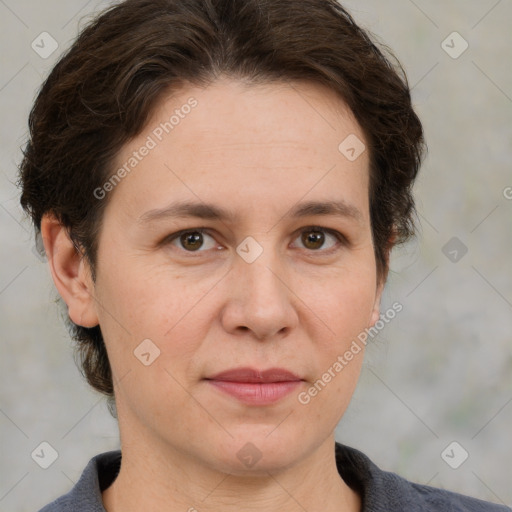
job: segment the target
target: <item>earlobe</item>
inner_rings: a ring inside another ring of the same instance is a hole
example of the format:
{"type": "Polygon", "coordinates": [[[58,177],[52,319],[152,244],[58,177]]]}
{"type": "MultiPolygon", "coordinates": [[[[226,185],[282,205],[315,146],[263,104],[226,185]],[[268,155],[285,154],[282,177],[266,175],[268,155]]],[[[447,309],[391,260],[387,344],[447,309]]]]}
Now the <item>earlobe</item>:
{"type": "Polygon", "coordinates": [[[372,326],[379,320],[380,316],[380,308],[382,295],[387,278],[388,272],[389,272],[390,256],[391,251],[397,239],[396,229],[393,229],[392,233],[389,239],[388,244],[385,251],[385,261],[384,268],[381,274],[378,278],[378,282],[376,291],[376,295],[370,321],[370,326],[372,326]]]}
{"type": "Polygon", "coordinates": [[[370,323],[370,327],[371,327],[379,320],[380,316],[380,311],[381,299],[384,286],[384,281],[381,281],[378,286],[376,292],[376,296],[371,316],[370,323]]]}
{"type": "Polygon", "coordinates": [[[95,305],[94,292],[94,287],[89,266],[86,260],[75,247],[68,234],[66,227],[61,224],[55,216],[46,213],[41,220],[41,234],[54,284],[68,308],[68,315],[75,324],[85,327],[94,327],[99,323],[95,305]]]}

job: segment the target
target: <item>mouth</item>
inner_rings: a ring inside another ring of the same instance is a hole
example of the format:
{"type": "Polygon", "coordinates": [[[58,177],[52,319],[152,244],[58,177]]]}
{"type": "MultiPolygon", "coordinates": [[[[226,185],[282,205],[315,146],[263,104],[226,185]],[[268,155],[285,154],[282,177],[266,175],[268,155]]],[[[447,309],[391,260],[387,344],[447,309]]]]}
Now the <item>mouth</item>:
{"type": "Polygon", "coordinates": [[[215,388],[225,394],[229,395],[246,404],[253,405],[269,405],[277,402],[289,394],[299,386],[304,381],[299,376],[288,370],[281,368],[272,368],[265,370],[260,370],[246,367],[244,368],[237,368],[221,372],[211,377],[204,379],[215,388]]]}
{"type": "Polygon", "coordinates": [[[211,380],[231,382],[258,383],[267,383],[284,382],[301,381],[302,379],[291,371],[281,368],[272,368],[265,370],[260,370],[247,367],[241,367],[228,370],[218,373],[211,377],[207,378],[207,380],[211,380]]]}

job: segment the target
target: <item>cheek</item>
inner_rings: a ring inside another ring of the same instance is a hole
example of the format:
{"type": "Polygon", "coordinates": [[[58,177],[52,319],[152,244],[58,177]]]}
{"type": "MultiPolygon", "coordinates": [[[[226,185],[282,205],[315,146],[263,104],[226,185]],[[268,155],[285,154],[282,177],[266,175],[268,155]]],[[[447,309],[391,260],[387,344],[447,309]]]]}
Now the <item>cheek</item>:
{"type": "MultiPolygon", "coordinates": [[[[118,382],[117,393],[119,408],[127,407],[144,422],[150,418],[156,422],[160,419],[168,425],[170,417],[180,417],[190,404],[190,396],[186,389],[199,373],[194,364],[194,357],[206,335],[208,326],[212,320],[208,315],[208,300],[201,300],[212,286],[209,279],[196,286],[185,285],[185,280],[175,276],[164,276],[162,272],[150,272],[133,268],[128,274],[130,278],[123,277],[125,265],[119,264],[108,273],[104,272],[99,289],[99,300],[102,304],[100,318],[101,329],[105,340],[114,378],[118,382]]],[[[204,419],[196,409],[191,412],[192,420],[203,425],[204,419]]]]}
{"type": "Polygon", "coordinates": [[[369,267],[339,273],[331,279],[309,287],[309,297],[306,301],[318,317],[319,321],[315,323],[315,330],[309,333],[309,337],[315,345],[310,360],[315,369],[314,377],[302,394],[297,397],[312,429],[316,428],[319,423],[326,432],[335,428],[347,408],[357,384],[364,360],[365,344],[361,342],[359,337],[369,325],[374,304],[376,287],[375,272],[369,267]]]}
{"type": "Polygon", "coordinates": [[[165,269],[146,268],[142,265],[130,265],[128,260],[116,259],[117,265],[103,268],[98,280],[97,296],[100,307],[98,312],[102,331],[110,353],[113,367],[117,367],[117,373],[121,375],[132,369],[139,369],[139,362],[134,356],[134,352],[142,341],[148,339],[159,349],[158,360],[169,368],[185,367],[205,335],[207,327],[212,321],[211,303],[205,299],[216,280],[211,276],[195,279],[184,279],[183,276],[165,269]]]}
{"type": "Polygon", "coordinates": [[[306,279],[301,279],[301,285],[293,290],[311,311],[310,315],[316,315],[318,320],[315,324],[319,330],[312,339],[325,339],[327,345],[331,347],[334,338],[336,348],[341,348],[350,339],[370,325],[372,311],[375,303],[377,286],[375,269],[372,265],[372,259],[368,258],[368,264],[345,266],[321,277],[310,276],[306,279]],[[321,329],[324,335],[319,335],[321,329]]]}

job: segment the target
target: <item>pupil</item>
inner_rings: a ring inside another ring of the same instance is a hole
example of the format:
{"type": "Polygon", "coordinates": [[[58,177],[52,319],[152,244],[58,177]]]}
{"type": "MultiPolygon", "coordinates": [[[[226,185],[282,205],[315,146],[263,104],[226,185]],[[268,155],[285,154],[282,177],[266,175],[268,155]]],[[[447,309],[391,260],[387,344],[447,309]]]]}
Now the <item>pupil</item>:
{"type": "Polygon", "coordinates": [[[323,244],[324,234],[320,232],[312,231],[307,233],[307,235],[303,241],[306,245],[310,242],[313,244],[314,248],[318,248],[322,246],[323,244]]]}
{"type": "Polygon", "coordinates": [[[182,235],[181,239],[184,247],[186,248],[190,248],[193,250],[197,250],[201,245],[202,234],[198,232],[194,232],[191,234],[189,233],[182,235]]]}

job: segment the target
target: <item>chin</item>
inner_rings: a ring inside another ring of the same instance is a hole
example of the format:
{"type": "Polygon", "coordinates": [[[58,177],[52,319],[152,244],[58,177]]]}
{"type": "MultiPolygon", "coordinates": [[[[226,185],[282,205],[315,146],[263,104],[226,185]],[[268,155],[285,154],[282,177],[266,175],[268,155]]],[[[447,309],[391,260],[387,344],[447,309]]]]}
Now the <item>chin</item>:
{"type": "Polygon", "coordinates": [[[237,434],[224,440],[213,448],[213,458],[216,469],[229,474],[240,476],[268,476],[268,472],[275,473],[294,465],[303,455],[304,443],[288,433],[284,432],[280,435],[267,428],[258,430],[253,427],[237,434]]]}

